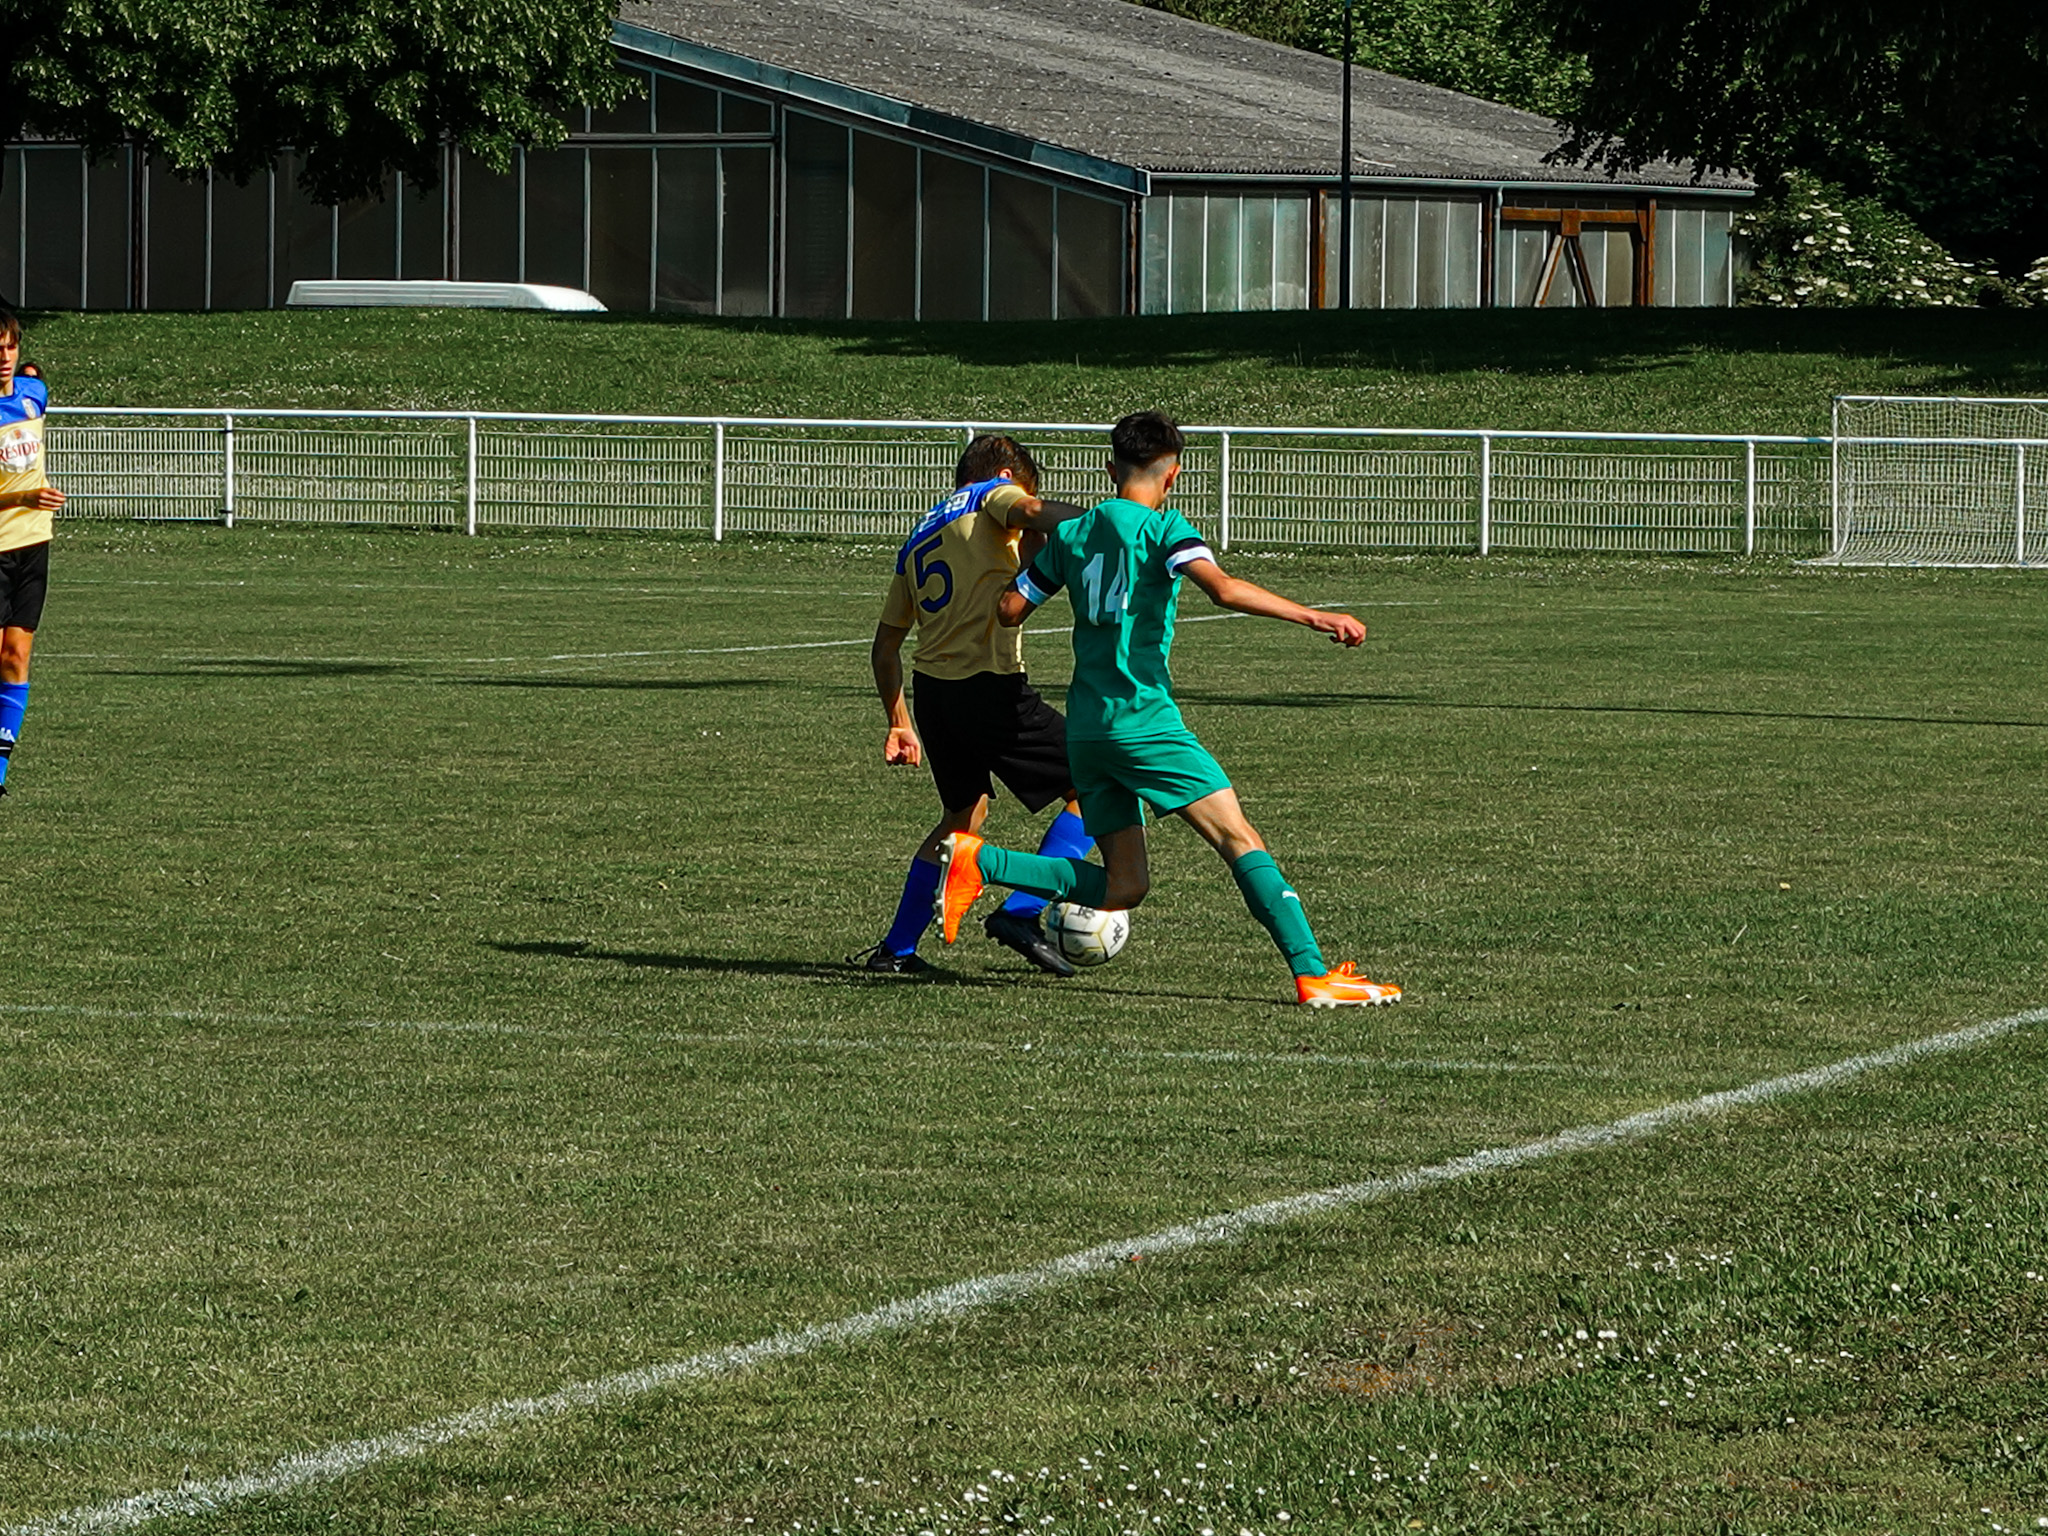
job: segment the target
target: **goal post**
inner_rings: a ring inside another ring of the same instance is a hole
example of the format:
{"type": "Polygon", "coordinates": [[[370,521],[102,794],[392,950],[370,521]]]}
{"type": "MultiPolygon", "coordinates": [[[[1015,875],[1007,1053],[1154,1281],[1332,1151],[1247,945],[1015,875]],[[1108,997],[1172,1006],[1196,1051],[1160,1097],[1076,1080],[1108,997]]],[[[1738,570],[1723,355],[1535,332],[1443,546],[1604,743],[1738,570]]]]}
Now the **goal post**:
{"type": "Polygon", "coordinates": [[[1843,396],[1833,401],[1834,506],[1832,546],[1825,563],[1978,567],[2048,566],[2048,400],[1843,396]]]}

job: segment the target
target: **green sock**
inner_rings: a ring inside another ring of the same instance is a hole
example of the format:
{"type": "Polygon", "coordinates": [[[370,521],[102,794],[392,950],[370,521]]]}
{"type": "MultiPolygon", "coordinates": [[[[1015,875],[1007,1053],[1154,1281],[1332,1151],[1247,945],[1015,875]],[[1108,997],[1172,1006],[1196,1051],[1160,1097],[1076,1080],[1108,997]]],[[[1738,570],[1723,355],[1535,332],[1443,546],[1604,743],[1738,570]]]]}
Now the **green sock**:
{"type": "Polygon", "coordinates": [[[1070,899],[1082,905],[1099,908],[1107,895],[1106,872],[1102,867],[1079,858],[1062,858],[1028,854],[984,844],[978,856],[978,867],[986,881],[1055,900],[1070,899]]]}
{"type": "Polygon", "coordinates": [[[1231,864],[1231,872],[1252,914],[1265,927],[1297,976],[1323,976],[1331,969],[1321,953],[1299,898],[1269,853],[1261,850],[1246,854],[1231,864]]]}

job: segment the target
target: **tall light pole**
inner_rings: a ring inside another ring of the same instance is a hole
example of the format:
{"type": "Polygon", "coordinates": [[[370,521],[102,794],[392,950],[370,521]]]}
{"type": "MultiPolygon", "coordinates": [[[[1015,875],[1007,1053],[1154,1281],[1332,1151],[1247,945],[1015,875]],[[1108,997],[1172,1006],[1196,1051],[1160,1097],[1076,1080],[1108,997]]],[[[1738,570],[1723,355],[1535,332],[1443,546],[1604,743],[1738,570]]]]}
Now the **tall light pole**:
{"type": "Polygon", "coordinates": [[[1339,307],[1347,311],[1352,305],[1352,113],[1353,31],[1352,0],[1343,0],[1342,60],[1343,64],[1340,184],[1339,307]]]}

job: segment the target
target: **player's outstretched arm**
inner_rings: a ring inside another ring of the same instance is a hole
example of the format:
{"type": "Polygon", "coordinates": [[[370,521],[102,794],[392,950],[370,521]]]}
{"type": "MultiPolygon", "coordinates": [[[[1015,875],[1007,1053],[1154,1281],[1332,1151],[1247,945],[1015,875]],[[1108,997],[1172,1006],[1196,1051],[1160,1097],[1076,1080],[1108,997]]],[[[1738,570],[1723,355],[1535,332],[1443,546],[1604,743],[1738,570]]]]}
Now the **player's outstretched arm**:
{"type": "Polygon", "coordinates": [[[909,630],[885,623],[878,623],[871,649],[871,665],[876,689],[888,722],[884,746],[884,762],[890,765],[918,766],[922,759],[921,743],[914,728],[905,697],[901,650],[909,630]]]}
{"type": "Polygon", "coordinates": [[[1084,514],[1089,509],[1061,501],[1027,497],[1012,506],[1008,514],[1009,526],[1040,533],[1047,533],[1062,523],[1084,514]]]}
{"type": "Polygon", "coordinates": [[[65,504],[66,494],[52,485],[14,493],[0,494],[0,508],[26,508],[34,510],[58,510],[65,504]]]}
{"type": "Polygon", "coordinates": [[[1367,633],[1365,625],[1350,615],[1307,608],[1255,584],[1228,575],[1213,560],[1196,559],[1181,567],[1181,573],[1203,590],[1219,606],[1249,615],[1268,617],[1300,624],[1328,635],[1334,643],[1355,647],[1363,642],[1367,633]]]}

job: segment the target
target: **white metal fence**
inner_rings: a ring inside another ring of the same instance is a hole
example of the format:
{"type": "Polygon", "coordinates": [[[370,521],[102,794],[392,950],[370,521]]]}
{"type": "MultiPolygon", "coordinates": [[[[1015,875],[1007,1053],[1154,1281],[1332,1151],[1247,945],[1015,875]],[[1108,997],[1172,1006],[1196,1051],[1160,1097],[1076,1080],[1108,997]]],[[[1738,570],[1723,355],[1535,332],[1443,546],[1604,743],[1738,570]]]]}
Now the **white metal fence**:
{"type": "MultiPolygon", "coordinates": [[[[372,411],[57,408],[48,426],[51,477],[70,493],[66,517],[349,523],[442,527],[474,534],[500,529],[657,530],[686,533],[896,537],[948,486],[960,446],[977,429],[1014,431],[1042,462],[1045,495],[1091,501],[1105,489],[1106,425],[372,411]]],[[[1559,551],[1676,554],[1821,553],[1829,549],[1832,497],[1829,438],[1378,428],[1279,428],[1192,426],[1175,504],[1229,547],[1258,545],[1429,552],[1559,551]]]]}

